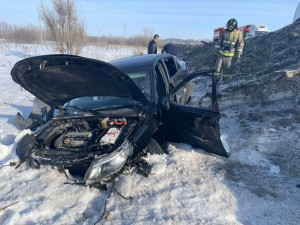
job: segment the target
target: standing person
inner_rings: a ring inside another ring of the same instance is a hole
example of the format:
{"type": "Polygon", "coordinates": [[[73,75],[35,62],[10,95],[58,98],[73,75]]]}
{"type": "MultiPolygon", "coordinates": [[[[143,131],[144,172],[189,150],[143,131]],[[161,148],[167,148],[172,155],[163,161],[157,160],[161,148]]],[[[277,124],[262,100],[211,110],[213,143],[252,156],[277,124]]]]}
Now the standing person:
{"type": "Polygon", "coordinates": [[[214,74],[216,81],[219,81],[221,78],[221,72],[223,72],[223,80],[230,80],[230,76],[231,72],[230,70],[232,59],[236,52],[237,56],[236,57],[237,61],[235,62],[239,63],[241,56],[243,51],[244,43],[243,35],[241,31],[237,29],[238,25],[236,19],[233,18],[228,21],[226,27],[225,31],[224,29],[220,38],[217,42],[215,46],[215,48],[217,52],[216,71],[214,74]]]}
{"type": "Polygon", "coordinates": [[[173,55],[177,57],[177,48],[174,44],[173,42],[170,42],[165,45],[164,46],[161,52],[161,53],[165,53],[173,55]]]}
{"type": "Polygon", "coordinates": [[[157,54],[157,49],[156,42],[160,41],[159,40],[159,35],[157,34],[155,34],[153,38],[154,39],[150,41],[148,45],[148,54],[157,54]]]}
{"type": "Polygon", "coordinates": [[[243,31],[243,37],[244,39],[248,39],[250,31],[250,25],[249,25],[245,26],[245,27],[243,31]]]}

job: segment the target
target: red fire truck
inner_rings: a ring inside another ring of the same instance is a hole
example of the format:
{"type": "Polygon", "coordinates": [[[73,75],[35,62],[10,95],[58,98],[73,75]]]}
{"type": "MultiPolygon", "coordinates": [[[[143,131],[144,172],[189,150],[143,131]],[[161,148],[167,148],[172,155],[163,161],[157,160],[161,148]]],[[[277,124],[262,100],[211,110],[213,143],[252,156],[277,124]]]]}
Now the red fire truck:
{"type": "Polygon", "coordinates": [[[222,33],[222,32],[225,28],[224,27],[221,27],[214,29],[214,33],[213,40],[215,42],[218,40],[222,33]]]}

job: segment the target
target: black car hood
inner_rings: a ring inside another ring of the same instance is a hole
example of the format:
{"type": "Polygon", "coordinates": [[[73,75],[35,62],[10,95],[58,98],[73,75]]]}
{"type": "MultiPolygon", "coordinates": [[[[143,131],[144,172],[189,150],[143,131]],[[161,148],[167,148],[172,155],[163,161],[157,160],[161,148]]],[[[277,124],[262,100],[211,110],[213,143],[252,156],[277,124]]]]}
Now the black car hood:
{"type": "Polygon", "coordinates": [[[77,97],[92,96],[108,96],[127,97],[131,96],[132,99],[147,105],[149,102],[140,90],[130,78],[126,74],[116,67],[108,63],[102,61],[71,55],[45,55],[25,59],[16,63],[11,72],[12,79],[35,96],[47,104],[56,108],[77,97]]]}

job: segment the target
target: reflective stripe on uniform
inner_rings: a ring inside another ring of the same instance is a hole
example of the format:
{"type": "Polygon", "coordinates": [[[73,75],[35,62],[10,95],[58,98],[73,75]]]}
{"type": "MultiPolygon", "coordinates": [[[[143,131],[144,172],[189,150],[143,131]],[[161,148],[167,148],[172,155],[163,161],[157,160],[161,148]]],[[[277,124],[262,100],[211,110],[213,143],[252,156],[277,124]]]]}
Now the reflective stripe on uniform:
{"type": "Polygon", "coordinates": [[[234,53],[223,52],[222,50],[219,50],[220,53],[225,56],[234,56],[234,53]]]}
{"type": "Polygon", "coordinates": [[[230,77],[230,75],[227,75],[223,74],[223,77],[230,77]]]}
{"type": "Polygon", "coordinates": [[[242,48],[238,48],[237,51],[238,52],[242,52],[244,50],[242,48]]]}
{"type": "Polygon", "coordinates": [[[235,42],[224,40],[223,39],[223,43],[225,43],[235,45],[235,42]]]}
{"type": "Polygon", "coordinates": [[[215,45],[215,48],[220,48],[220,45],[215,45]]]}
{"type": "Polygon", "coordinates": [[[215,76],[220,76],[221,74],[219,71],[218,73],[214,73],[215,76]]]}

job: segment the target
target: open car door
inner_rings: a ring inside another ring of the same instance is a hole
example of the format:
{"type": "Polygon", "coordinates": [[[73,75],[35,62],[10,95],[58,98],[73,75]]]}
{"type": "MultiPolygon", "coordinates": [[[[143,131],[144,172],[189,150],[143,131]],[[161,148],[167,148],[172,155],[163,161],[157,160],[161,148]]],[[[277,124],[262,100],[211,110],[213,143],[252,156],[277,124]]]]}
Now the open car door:
{"type": "Polygon", "coordinates": [[[221,140],[219,121],[220,116],[216,91],[216,84],[212,76],[213,71],[202,71],[193,73],[188,76],[177,85],[164,100],[162,104],[166,107],[168,114],[168,122],[172,130],[172,141],[187,143],[194,147],[199,148],[211,153],[222,156],[227,157],[229,156],[229,149],[226,140],[221,140]]]}

